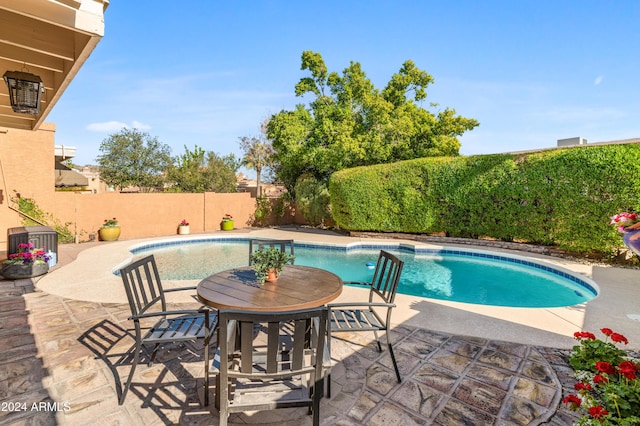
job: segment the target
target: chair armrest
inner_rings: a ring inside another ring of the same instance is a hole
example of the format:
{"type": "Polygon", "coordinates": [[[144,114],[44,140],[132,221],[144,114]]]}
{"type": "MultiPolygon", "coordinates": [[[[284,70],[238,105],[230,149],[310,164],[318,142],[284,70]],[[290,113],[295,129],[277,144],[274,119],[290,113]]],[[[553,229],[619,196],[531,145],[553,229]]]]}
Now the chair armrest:
{"type": "MultiPolygon", "coordinates": [[[[205,314],[206,312],[213,313],[209,309],[205,308],[201,308],[197,310],[183,310],[165,311],[146,313],[134,316],[131,316],[127,319],[132,320],[146,318],[150,318],[159,316],[176,315],[201,314],[205,314]]],[[[214,312],[213,315],[217,315],[214,312]]]]}
{"type": "Polygon", "coordinates": [[[343,302],[345,303],[340,303],[326,304],[329,309],[344,307],[385,307],[392,308],[396,306],[396,305],[392,303],[374,302],[376,303],[362,302],[343,302]]]}
{"type": "Polygon", "coordinates": [[[167,289],[163,289],[163,290],[165,293],[170,292],[180,291],[189,290],[193,290],[197,289],[197,286],[189,286],[189,287],[171,288],[167,289]]]}

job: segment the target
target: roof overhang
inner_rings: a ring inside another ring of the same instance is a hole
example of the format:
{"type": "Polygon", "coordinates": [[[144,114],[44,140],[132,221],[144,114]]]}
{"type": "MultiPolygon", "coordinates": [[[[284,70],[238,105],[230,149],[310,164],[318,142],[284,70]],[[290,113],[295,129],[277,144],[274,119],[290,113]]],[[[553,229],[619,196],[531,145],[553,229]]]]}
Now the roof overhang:
{"type": "Polygon", "coordinates": [[[38,76],[44,81],[45,91],[42,97],[40,113],[36,115],[13,112],[9,100],[8,89],[4,81],[0,79],[0,127],[37,130],[104,34],[104,12],[109,4],[109,0],[0,0],[0,77],[7,71],[25,71],[38,76]]]}

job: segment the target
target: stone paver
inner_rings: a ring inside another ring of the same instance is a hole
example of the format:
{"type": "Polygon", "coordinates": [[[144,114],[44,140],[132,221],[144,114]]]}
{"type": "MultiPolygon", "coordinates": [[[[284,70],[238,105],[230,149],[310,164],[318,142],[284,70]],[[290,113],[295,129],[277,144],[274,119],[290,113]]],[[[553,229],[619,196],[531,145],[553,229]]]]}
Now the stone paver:
{"type": "MultiPolygon", "coordinates": [[[[122,406],[117,403],[120,387],[129,371],[133,340],[129,334],[128,307],[123,305],[80,302],[35,291],[31,280],[12,281],[0,280],[0,338],[4,342],[0,355],[0,424],[77,425],[97,424],[144,425],[186,424],[193,425],[214,425],[219,422],[215,407],[201,407],[203,374],[200,346],[189,344],[175,345],[160,353],[157,362],[149,368],[144,361],[138,367],[131,390],[122,406]]],[[[399,425],[422,424],[447,425],[471,424],[478,425],[570,424],[578,419],[560,404],[561,396],[570,390],[575,382],[561,350],[454,335],[403,325],[394,330],[393,337],[403,381],[398,385],[387,351],[377,353],[370,337],[360,335],[351,339],[344,333],[332,343],[333,357],[339,363],[333,368],[332,399],[322,399],[321,420],[324,425],[399,425]]],[[[305,409],[288,409],[265,413],[250,413],[230,416],[230,424],[308,425],[312,422],[305,409]]]]}

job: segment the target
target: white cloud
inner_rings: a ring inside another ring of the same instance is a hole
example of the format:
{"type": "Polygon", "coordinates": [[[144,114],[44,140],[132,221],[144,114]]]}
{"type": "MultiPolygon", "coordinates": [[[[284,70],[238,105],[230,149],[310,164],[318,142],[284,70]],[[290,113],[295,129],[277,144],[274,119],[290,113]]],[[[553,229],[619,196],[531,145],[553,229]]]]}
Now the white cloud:
{"type": "Polygon", "coordinates": [[[134,120],[131,127],[135,128],[139,130],[150,130],[151,128],[151,126],[134,120]]]}
{"type": "Polygon", "coordinates": [[[595,82],[594,80],[594,85],[600,85],[604,79],[604,76],[600,76],[596,77],[595,82]]]}
{"type": "Polygon", "coordinates": [[[151,126],[145,124],[134,120],[131,125],[122,122],[116,121],[111,121],[99,123],[92,123],[87,125],[86,128],[87,130],[97,132],[116,132],[121,130],[124,128],[136,128],[140,130],[147,130],[151,129],[151,126]]]}

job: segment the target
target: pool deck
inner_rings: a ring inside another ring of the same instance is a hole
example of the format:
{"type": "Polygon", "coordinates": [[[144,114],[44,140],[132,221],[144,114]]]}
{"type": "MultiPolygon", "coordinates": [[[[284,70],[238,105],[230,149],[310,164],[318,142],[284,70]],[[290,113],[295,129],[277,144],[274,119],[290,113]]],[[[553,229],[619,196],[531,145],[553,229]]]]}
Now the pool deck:
{"type": "MultiPolygon", "coordinates": [[[[640,348],[640,316],[640,274],[639,270],[584,264],[523,252],[496,250],[545,261],[586,276],[597,283],[601,295],[586,304],[572,307],[544,309],[490,307],[398,295],[393,316],[393,337],[403,379],[402,385],[395,382],[386,351],[375,353],[370,340],[360,337],[334,341],[332,357],[336,361],[332,399],[322,399],[321,424],[491,424],[569,424],[577,418],[558,404],[572,383],[571,372],[559,355],[574,345],[573,332],[582,330],[595,332],[606,326],[628,337],[630,350],[640,348]]],[[[34,420],[66,425],[97,424],[217,424],[217,410],[201,408],[202,363],[195,348],[182,344],[151,367],[141,364],[124,406],[117,405],[118,380],[128,372],[127,357],[121,356],[130,349],[128,307],[120,278],[112,274],[112,269],[131,260],[130,248],[140,243],[202,237],[193,235],[138,240],[59,246],[59,264],[46,275],[33,280],[0,281],[1,322],[0,335],[10,348],[0,355],[0,377],[3,381],[3,401],[28,403],[27,410],[12,413],[0,412],[0,424],[34,420]],[[66,406],[37,410],[30,404],[40,401],[55,401],[66,406]]],[[[357,242],[418,245],[438,248],[442,246],[411,241],[347,237],[328,232],[267,229],[208,234],[202,236],[289,238],[298,242],[345,244],[357,242]]],[[[266,413],[233,415],[230,424],[311,424],[305,410],[289,409],[266,413]]],[[[359,297],[360,289],[346,288],[338,301],[359,297]]],[[[194,303],[192,298],[172,300],[176,303],[194,303]]],[[[175,286],[185,285],[180,281],[164,283],[175,286]]]]}

